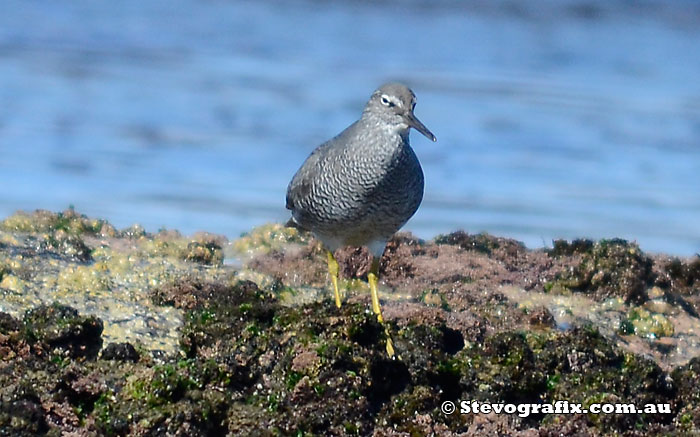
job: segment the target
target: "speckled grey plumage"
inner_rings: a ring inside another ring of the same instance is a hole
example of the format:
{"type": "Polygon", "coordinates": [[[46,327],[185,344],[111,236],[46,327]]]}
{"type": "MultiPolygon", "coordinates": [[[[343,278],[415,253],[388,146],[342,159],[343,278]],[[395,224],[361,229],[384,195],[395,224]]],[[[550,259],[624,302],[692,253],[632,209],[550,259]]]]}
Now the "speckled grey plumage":
{"type": "Polygon", "coordinates": [[[388,239],[410,219],[419,207],[423,197],[424,179],[420,164],[409,142],[409,131],[412,126],[435,142],[435,137],[413,114],[415,96],[411,90],[402,84],[391,83],[382,86],[373,93],[365,107],[361,118],[335,137],[315,149],[297,172],[288,186],[286,206],[292,213],[292,219],[299,227],[309,230],[332,251],[343,246],[368,246],[375,256],[380,257],[388,239]]]}

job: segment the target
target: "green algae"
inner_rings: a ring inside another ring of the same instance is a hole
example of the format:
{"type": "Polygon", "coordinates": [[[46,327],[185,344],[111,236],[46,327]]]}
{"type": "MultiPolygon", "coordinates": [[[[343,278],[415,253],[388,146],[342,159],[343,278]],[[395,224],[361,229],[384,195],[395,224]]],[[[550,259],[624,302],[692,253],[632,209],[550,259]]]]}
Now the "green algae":
{"type": "Polygon", "coordinates": [[[643,308],[637,307],[632,307],[624,318],[620,323],[619,333],[627,335],[632,334],[642,337],[654,338],[665,337],[671,337],[674,333],[674,328],[672,322],[662,314],[655,314],[643,308]]]}

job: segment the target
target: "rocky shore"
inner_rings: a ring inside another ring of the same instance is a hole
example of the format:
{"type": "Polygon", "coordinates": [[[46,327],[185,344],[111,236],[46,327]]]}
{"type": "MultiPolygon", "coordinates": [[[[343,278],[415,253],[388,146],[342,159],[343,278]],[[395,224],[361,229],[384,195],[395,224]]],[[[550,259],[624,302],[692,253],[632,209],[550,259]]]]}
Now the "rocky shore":
{"type": "Polygon", "coordinates": [[[19,213],[0,221],[0,435],[353,435],[408,436],[432,435],[597,436],[700,435],[700,256],[684,258],[642,252],[636,244],[621,240],[554,241],[551,248],[532,250],[511,239],[457,232],[425,241],[400,233],[390,242],[380,267],[380,296],[399,359],[390,360],[384,350],[384,331],[371,314],[366,278],[370,256],[362,249],[348,248],[338,252],[345,305],[336,310],[329,291],[323,252],[315,239],[279,225],[265,225],[234,241],[207,233],[187,236],[165,229],[153,234],[136,225],[119,231],[107,222],[70,211],[19,213]],[[668,404],[671,412],[536,414],[461,413],[459,400],[542,405],[562,400],[588,407],[595,403],[668,404]],[[441,408],[446,400],[457,403],[457,411],[446,415],[441,408]]]}

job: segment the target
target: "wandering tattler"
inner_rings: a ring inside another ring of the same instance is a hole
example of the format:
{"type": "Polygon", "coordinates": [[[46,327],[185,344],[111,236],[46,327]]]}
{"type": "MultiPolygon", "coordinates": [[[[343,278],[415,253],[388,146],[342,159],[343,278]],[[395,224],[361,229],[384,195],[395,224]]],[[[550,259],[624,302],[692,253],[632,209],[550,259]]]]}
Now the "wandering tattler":
{"type": "MultiPolygon", "coordinates": [[[[286,198],[286,207],[292,214],[290,225],[310,231],[323,243],[327,252],[328,268],[333,284],[336,306],[340,309],[341,303],[338,287],[338,264],[334,256],[335,249],[346,246],[368,246],[373,258],[368,279],[371,293],[373,311],[379,322],[384,324],[377,292],[379,262],[388,240],[413,216],[422,201],[424,185],[424,176],[419,162],[409,143],[409,129],[413,127],[432,141],[436,141],[435,137],[413,114],[416,100],[414,93],[407,86],[397,83],[388,83],[376,90],[369,99],[360,118],[338,135],[315,149],[294,176],[289,185],[286,198]]],[[[393,357],[394,353],[392,342],[385,325],[388,355],[393,357]]]]}

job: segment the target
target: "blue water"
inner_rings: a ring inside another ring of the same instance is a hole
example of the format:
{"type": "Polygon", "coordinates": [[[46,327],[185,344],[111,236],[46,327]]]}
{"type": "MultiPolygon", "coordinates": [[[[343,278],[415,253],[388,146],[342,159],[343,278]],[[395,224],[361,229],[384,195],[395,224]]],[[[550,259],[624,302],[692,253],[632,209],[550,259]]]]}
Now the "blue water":
{"type": "Polygon", "coordinates": [[[418,95],[417,115],[439,138],[435,145],[414,132],[411,137],[427,178],[423,206],[405,228],[424,238],[459,229],[516,237],[531,247],[551,245],[552,238],[621,237],[638,241],[643,249],[688,256],[700,250],[700,3],[692,1],[474,1],[290,2],[158,1],[124,0],[116,2],[4,0],[0,20],[0,217],[19,209],[63,209],[70,205],[87,215],[107,218],[119,228],[138,222],[153,232],[164,226],[187,232],[207,230],[234,237],[260,223],[287,220],[284,201],[287,182],[310,151],[355,120],[372,90],[387,79],[407,82],[418,95]]]}

